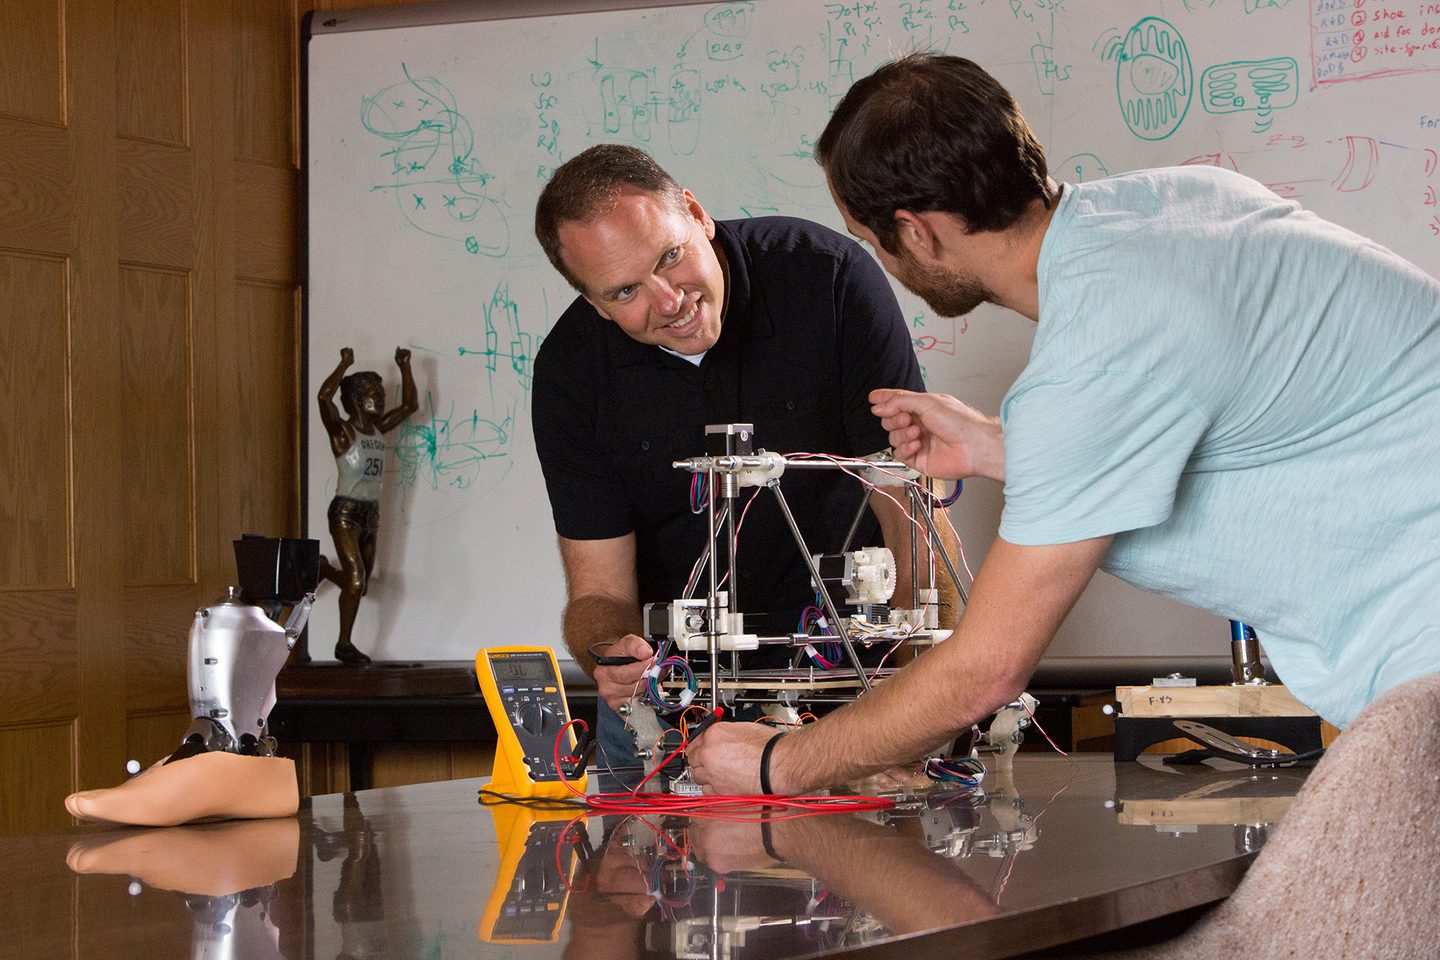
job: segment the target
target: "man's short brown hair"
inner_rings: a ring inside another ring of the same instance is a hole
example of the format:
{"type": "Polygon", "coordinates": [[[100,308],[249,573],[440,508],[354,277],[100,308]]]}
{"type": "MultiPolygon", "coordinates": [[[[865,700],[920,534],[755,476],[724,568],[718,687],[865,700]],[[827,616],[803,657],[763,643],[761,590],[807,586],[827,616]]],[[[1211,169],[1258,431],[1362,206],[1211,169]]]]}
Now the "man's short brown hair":
{"type": "Polygon", "coordinates": [[[578,292],[586,294],[582,284],[564,263],[559,235],[561,226],[567,223],[588,223],[610,212],[624,189],[638,189],[655,195],[678,209],[685,209],[683,191],[676,181],[643,150],[624,144],[602,144],[588,148],[560,166],[546,185],[537,202],[535,214],[535,234],[550,262],[578,292]]]}
{"type": "Polygon", "coordinates": [[[901,249],[894,219],[897,210],[945,212],[960,217],[969,232],[1006,230],[1024,217],[1035,200],[1050,209],[1058,198],[1049,179],[1044,152],[1008,90],[974,62],[959,57],[916,52],[885,65],[853,85],[838,104],[814,151],[834,192],[854,220],[872,232],[883,249],[895,255],[901,249]]]}

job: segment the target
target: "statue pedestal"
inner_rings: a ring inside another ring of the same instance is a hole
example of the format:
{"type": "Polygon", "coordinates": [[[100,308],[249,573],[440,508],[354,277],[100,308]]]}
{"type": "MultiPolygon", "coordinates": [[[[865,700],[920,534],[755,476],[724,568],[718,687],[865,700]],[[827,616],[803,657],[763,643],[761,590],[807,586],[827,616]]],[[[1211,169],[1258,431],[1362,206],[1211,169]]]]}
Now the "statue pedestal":
{"type": "Polygon", "coordinates": [[[276,686],[278,699],[326,697],[439,697],[477,694],[478,688],[473,661],[378,661],[362,666],[322,661],[288,666],[277,675],[276,686]]]}

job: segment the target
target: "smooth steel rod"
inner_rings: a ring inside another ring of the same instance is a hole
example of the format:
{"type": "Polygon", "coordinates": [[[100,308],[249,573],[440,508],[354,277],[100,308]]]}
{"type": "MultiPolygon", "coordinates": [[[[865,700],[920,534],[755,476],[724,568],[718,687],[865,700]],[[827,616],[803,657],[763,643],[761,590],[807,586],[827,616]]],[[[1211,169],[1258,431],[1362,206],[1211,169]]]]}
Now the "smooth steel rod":
{"type": "Polygon", "coordinates": [[[870,682],[832,598],[823,585],[823,581],[780,487],[778,480],[771,480],[766,484],[773,492],[787,522],[809,572],[813,583],[817,585],[822,602],[844,651],[857,673],[864,691],[868,693],[871,687],[870,682]]]}
{"type": "Polygon", "coordinates": [[[931,536],[932,549],[938,553],[949,575],[956,587],[962,605],[968,605],[968,592],[952,559],[940,536],[938,528],[930,511],[921,511],[931,536]]]}
{"type": "MultiPolygon", "coordinates": [[[[709,664],[711,702],[709,708],[713,711],[719,707],[719,634],[717,628],[719,613],[717,598],[718,586],[718,564],[714,545],[718,532],[715,504],[719,487],[715,473],[711,471],[706,474],[707,489],[708,561],[708,593],[707,598],[709,664]]],[[[731,503],[726,501],[727,512],[731,503]]]]}

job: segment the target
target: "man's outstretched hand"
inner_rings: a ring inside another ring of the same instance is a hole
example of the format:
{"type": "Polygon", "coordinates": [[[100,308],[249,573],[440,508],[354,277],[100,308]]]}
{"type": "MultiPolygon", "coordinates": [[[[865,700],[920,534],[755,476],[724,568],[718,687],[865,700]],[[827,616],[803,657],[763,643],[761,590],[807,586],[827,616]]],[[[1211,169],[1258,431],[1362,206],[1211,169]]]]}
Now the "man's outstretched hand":
{"type": "Polygon", "coordinates": [[[878,389],[869,394],[873,411],[887,431],[895,456],[921,473],[941,479],[981,477],[1004,482],[1004,451],[1003,436],[998,419],[986,416],[949,395],[913,392],[895,389],[878,389]]]}

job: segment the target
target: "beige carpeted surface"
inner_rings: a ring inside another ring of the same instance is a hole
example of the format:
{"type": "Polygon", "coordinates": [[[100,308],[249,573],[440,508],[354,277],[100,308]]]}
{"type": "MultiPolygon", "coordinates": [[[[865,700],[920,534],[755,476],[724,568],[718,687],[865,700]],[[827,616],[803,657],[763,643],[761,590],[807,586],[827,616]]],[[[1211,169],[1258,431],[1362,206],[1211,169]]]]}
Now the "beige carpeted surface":
{"type": "Polygon", "coordinates": [[[1231,898],[1210,912],[1182,936],[1142,949],[1087,955],[1114,960],[1272,958],[1371,960],[1440,958],[1440,723],[1440,674],[1431,674],[1394,689],[1369,705],[1327,751],[1231,898]]]}

